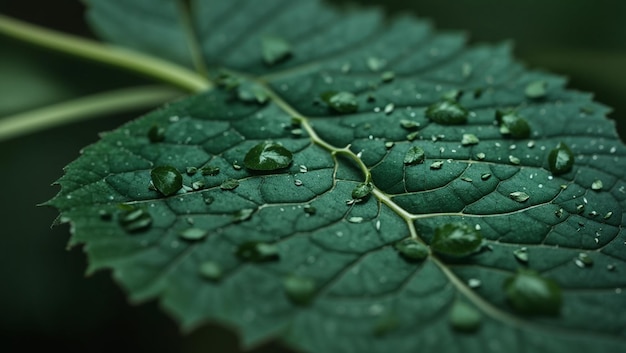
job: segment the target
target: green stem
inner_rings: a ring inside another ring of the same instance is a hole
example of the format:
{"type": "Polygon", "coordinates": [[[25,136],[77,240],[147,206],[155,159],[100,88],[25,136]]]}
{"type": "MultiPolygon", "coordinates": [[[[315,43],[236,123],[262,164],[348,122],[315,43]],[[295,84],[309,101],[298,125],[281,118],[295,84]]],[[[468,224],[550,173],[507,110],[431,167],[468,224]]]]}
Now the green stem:
{"type": "Polygon", "coordinates": [[[0,15],[0,33],[21,40],[37,45],[69,54],[127,69],[136,72],[170,83],[186,90],[194,92],[202,91],[212,88],[212,83],[199,74],[176,64],[131,50],[90,40],[76,36],[55,31],[30,24],[6,16],[0,15]]]}
{"type": "Polygon", "coordinates": [[[100,93],[53,105],[0,119],[0,141],[5,140],[36,131],[76,121],[84,120],[107,114],[135,109],[155,107],[154,106],[181,96],[184,92],[167,86],[145,86],[141,87],[126,88],[108,92],[100,93]]]}

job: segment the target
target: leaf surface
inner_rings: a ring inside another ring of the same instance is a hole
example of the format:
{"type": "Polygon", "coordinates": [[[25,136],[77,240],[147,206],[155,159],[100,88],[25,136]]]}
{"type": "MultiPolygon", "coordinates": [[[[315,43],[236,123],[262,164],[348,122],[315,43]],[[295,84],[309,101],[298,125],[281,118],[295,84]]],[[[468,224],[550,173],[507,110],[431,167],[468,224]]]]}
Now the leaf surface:
{"type": "Polygon", "coordinates": [[[564,89],[563,78],[526,70],[512,59],[507,45],[465,47],[462,35],[434,33],[428,23],[404,16],[385,23],[377,11],[338,12],[313,1],[192,1],[191,13],[169,1],[134,1],[118,2],[89,0],[89,18],[104,38],[193,67],[205,67],[217,79],[219,70],[264,88],[269,99],[265,104],[239,98],[235,90],[223,89],[202,93],[168,105],[104,135],[101,141],[85,149],[60,180],[62,191],[49,203],[61,210],[61,220],[72,224],[71,244],[84,244],[90,260],[89,272],[108,267],[134,302],[156,298],[187,330],[208,321],[218,321],[240,330],[245,347],[276,337],[306,352],[504,352],[620,351],[626,347],[625,285],[626,257],[623,213],[626,205],[626,150],[605,115],[608,109],[592,101],[590,95],[564,89]],[[560,288],[558,309],[518,311],[508,300],[504,284],[526,270],[541,279],[519,283],[553,283],[560,288]],[[458,223],[482,233],[482,247],[452,258],[425,250],[438,228],[458,223]],[[244,166],[245,155],[256,146],[272,142],[292,153],[288,166],[255,171],[244,166]],[[169,165],[181,173],[184,187],[169,197],[149,188],[151,169],[169,165]],[[467,122],[454,126],[428,117],[427,110],[446,101],[467,111],[467,122]],[[500,129],[497,117],[510,110],[527,122],[531,136],[520,138],[500,129]],[[357,111],[336,111],[321,98],[329,92],[350,92],[356,97],[357,111]],[[283,46],[289,43],[289,55],[268,64],[261,44],[267,36],[279,37],[283,46]],[[571,169],[551,172],[549,154],[564,143],[575,158],[571,169]],[[411,237],[420,256],[399,253],[395,244],[411,237]],[[128,232],[124,222],[131,212],[142,215],[141,228],[128,232]],[[421,149],[424,163],[406,163],[406,156],[421,149]],[[164,129],[162,142],[149,139],[154,125],[164,129]],[[545,87],[541,96],[527,94],[528,87],[545,87]],[[462,142],[466,134],[474,135],[471,144],[462,142]]]}

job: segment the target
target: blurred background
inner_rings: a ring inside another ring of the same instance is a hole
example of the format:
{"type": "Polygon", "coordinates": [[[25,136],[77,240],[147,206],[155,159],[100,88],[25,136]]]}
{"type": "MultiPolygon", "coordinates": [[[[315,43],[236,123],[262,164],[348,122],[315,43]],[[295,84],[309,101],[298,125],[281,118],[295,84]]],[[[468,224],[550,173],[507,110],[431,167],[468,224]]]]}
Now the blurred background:
{"type": "MultiPolygon", "coordinates": [[[[80,247],[66,252],[65,245],[70,234],[67,225],[49,229],[57,214],[54,209],[34,206],[54,196],[58,189],[49,185],[62,175],[62,168],[77,157],[81,148],[97,141],[99,132],[113,129],[144,112],[136,112],[66,125],[0,143],[0,215],[3,227],[0,237],[0,340],[4,343],[2,351],[22,351],[46,345],[48,349],[60,349],[66,352],[148,351],[153,352],[238,352],[236,337],[224,329],[207,327],[185,336],[179,333],[173,321],[158,309],[154,302],[132,307],[127,303],[124,294],[112,281],[108,272],[100,272],[88,278],[84,275],[86,261],[80,247]]],[[[358,1],[326,1],[338,6],[359,2],[366,6],[378,6],[391,15],[408,12],[431,19],[439,30],[460,30],[469,33],[472,42],[497,42],[512,40],[515,44],[515,55],[530,68],[545,69],[570,78],[570,88],[595,93],[596,100],[614,108],[611,118],[616,120],[623,140],[626,134],[626,0],[553,0],[549,1],[471,0],[408,1],[398,0],[362,0],[358,1]]],[[[96,92],[151,82],[133,74],[39,49],[0,36],[0,117],[96,92]]],[[[88,37],[92,35],[83,20],[84,6],[77,0],[38,1],[34,0],[0,0],[0,13],[59,30],[88,37]]],[[[269,344],[254,351],[256,353],[289,352],[280,346],[269,344]]]]}

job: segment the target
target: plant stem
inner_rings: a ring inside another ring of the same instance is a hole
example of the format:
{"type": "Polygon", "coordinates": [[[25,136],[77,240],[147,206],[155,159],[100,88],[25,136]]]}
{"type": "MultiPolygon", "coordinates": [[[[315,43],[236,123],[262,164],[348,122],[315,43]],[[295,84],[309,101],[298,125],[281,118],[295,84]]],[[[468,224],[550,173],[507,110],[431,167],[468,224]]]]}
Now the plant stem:
{"type": "Polygon", "coordinates": [[[149,108],[181,96],[184,92],[167,86],[144,86],[140,87],[127,88],[96,94],[22,113],[0,119],[0,141],[5,140],[36,131],[76,121],[84,120],[107,114],[141,108],[149,108]]]}
{"type": "Polygon", "coordinates": [[[123,68],[155,78],[192,92],[204,91],[213,87],[211,82],[198,73],[167,61],[128,49],[98,42],[72,35],[59,32],[20,21],[0,14],[0,33],[21,40],[40,46],[77,56],[123,68]]]}

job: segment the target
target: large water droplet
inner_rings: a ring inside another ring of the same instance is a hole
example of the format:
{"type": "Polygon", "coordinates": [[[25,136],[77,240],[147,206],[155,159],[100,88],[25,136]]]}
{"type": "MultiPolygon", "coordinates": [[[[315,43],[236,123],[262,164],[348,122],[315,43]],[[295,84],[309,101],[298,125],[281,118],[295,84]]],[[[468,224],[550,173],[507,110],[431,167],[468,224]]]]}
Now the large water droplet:
{"type": "Polygon", "coordinates": [[[240,244],[236,251],[236,255],[243,261],[258,262],[273,261],[279,259],[279,251],[277,245],[260,242],[251,241],[240,244]]]}
{"type": "Polygon", "coordinates": [[[294,304],[301,305],[305,305],[311,302],[314,297],[316,286],[315,281],[311,278],[296,276],[288,276],[283,282],[284,289],[287,296],[294,304]]]}
{"type": "Polygon", "coordinates": [[[125,231],[133,233],[145,230],[149,228],[152,223],[152,218],[149,212],[143,209],[130,207],[131,208],[124,211],[119,214],[118,220],[119,224],[123,227],[125,231]]]}
{"type": "Polygon", "coordinates": [[[328,106],[334,110],[339,113],[352,113],[358,110],[358,103],[356,97],[353,93],[344,91],[338,92],[332,91],[321,93],[322,99],[328,106]]]}
{"type": "Polygon", "coordinates": [[[550,152],[548,156],[548,164],[551,171],[554,175],[558,175],[563,174],[568,172],[572,169],[574,161],[574,156],[571,150],[565,143],[562,142],[557,145],[557,147],[550,152]]]}
{"type": "Polygon", "coordinates": [[[444,100],[433,104],[428,107],[425,114],[428,118],[434,122],[445,125],[452,125],[463,124],[467,122],[468,112],[466,109],[456,102],[451,100],[444,100]]]}
{"type": "Polygon", "coordinates": [[[482,244],[483,238],[481,233],[474,228],[460,223],[452,223],[450,224],[446,224],[436,229],[435,234],[430,244],[432,249],[438,253],[455,257],[460,257],[467,256],[477,251],[482,244]]]}
{"type": "Polygon", "coordinates": [[[409,165],[413,165],[418,164],[424,162],[425,157],[425,153],[423,149],[421,147],[417,146],[411,146],[407,151],[404,158],[404,164],[409,165]]]}
{"type": "Polygon", "coordinates": [[[167,166],[159,166],[151,170],[151,179],[153,184],[155,188],[165,196],[169,196],[174,194],[182,188],[182,176],[175,167],[167,166]]]}
{"type": "Polygon", "coordinates": [[[500,132],[504,135],[508,135],[515,139],[522,139],[530,137],[530,126],[526,120],[512,112],[496,111],[496,119],[499,124],[500,128],[500,132]]]}
{"type": "Polygon", "coordinates": [[[415,260],[420,261],[425,259],[429,255],[429,251],[427,246],[419,242],[414,239],[409,237],[402,240],[396,243],[395,247],[398,251],[405,259],[410,260],[415,260]]]}
{"type": "Polygon", "coordinates": [[[465,332],[473,332],[477,330],[480,326],[482,321],[482,316],[480,312],[474,307],[465,302],[460,300],[456,300],[452,307],[450,314],[449,321],[452,328],[458,331],[465,332]]]}
{"type": "Polygon", "coordinates": [[[519,270],[517,274],[506,279],[504,283],[504,289],[508,300],[512,307],[519,313],[531,315],[558,315],[560,311],[562,300],[561,289],[553,280],[542,277],[532,270],[519,270]]]}
{"type": "Polygon", "coordinates": [[[288,167],[291,162],[293,157],[292,153],[280,144],[272,141],[266,141],[256,145],[247,152],[244,159],[244,164],[246,168],[253,170],[268,171],[280,169],[288,167]]]}
{"type": "Polygon", "coordinates": [[[288,58],[292,55],[291,46],[287,41],[281,38],[273,36],[266,36],[261,38],[262,53],[264,61],[269,65],[273,65],[288,58]]]}

